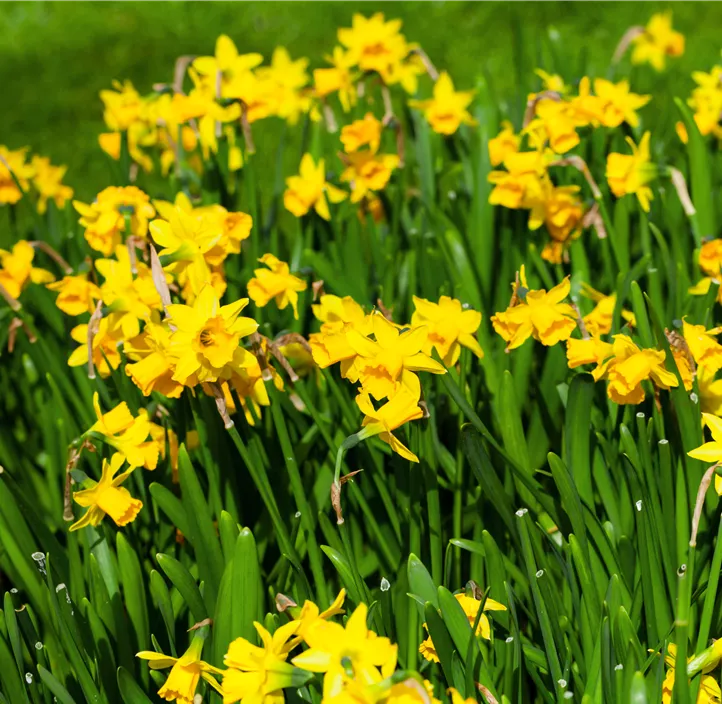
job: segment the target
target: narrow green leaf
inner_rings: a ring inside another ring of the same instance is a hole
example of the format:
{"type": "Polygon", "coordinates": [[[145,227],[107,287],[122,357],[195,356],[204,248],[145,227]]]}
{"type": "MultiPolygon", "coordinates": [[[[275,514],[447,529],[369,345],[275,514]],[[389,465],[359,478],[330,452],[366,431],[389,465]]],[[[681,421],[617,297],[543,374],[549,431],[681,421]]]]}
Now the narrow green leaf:
{"type": "Polygon", "coordinates": [[[207,610],[199,589],[195,581],[188,570],[179,561],[167,554],[160,553],[155,556],[159,565],[163,571],[182,596],[185,602],[189,608],[196,622],[202,621],[208,617],[207,610]]]}

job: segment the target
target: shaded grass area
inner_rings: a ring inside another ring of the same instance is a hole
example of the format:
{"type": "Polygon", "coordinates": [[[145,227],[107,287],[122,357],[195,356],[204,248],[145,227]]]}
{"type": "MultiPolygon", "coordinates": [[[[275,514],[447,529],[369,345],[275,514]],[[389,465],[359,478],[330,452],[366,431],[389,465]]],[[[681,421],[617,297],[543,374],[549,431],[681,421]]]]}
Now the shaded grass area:
{"type": "MultiPolygon", "coordinates": [[[[466,89],[482,74],[488,78],[497,101],[519,120],[525,94],[538,87],[531,71],[538,65],[561,73],[569,81],[576,81],[582,74],[605,75],[616,43],[629,25],[644,23],[655,10],[672,8],[678,29],[695,37],[684,57],[674,63],[664,85],[669,94],[688,95],[693,83],[689,75],[693,69],[707,69],[719,59],[719,35],[722,7],[716,3],[544,3],[506,2],[350,3],[264,2],[251,3],[181,2],[155,3],[125,2],[93,3],[8,2],[0,4],[0,82],[3,98],[1,141],[12,148],[26,146],[69,166],[68,182],[82,199],[91,199],[100,184],[109,184],[112,175],[106,158],[97,145],[97,135],[104,129],[98,92],[116,79],[130,78],[141,92],[148,92],[155,81],[170,81],[177,55],[212,53],[216,36],[225,31],[243,51],[258,51],[270,59],[274,46],[285,45],[294,57],[309,56],[312,67],[323,65],[323,55],[333,48],[337,27],[348,26],[355,11],[368,15],[378,10],[403,20],[407,38],[421,43],[438,67],[448,69],[459,86],[466,89]],[[556,55],[575,56],[575,61],[557,62],[556,55]],[[564,43],[563,51],[555,51],[555,39],[564,43]]],[[[656,78],[645,69],[631,76],[634,89],[651,90],[656,78]]],[[[265,124],[255,129],[268,132],[267,143],[277,142],[278,125],[265,124]]],[[[674,111],[670,100],[668,105],[659,105],[658,117],[674,111]]],[[[665,128],[677,117],[671,114],[665,128]]]]}

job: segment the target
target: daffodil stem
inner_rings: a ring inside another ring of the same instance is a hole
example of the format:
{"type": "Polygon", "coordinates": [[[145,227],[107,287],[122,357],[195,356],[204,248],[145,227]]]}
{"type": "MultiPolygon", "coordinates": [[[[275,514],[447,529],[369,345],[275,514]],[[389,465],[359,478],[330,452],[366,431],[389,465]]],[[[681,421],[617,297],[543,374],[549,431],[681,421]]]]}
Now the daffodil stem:
{"type": "Polygon", "coordinates": [[[298,562],[300,561],[287,528],[282,518],[265,471],[261,465],[255,466],[248,451],[235,426],[231,426],[227,430],[251,476],[271,517],[272,522],[277,533],[282,552],[286,553],[298,562]]]}
{"type": "Polygon", "coordinates": [[[694,572],[694,562],[696,550],[695,546],[690,544],[687,554],[687,562],[680,567],[678,574],[677,607],[675,621],[675,638],[677,649],[676,656],[677,670],[680,675],[675,677],[673,693],[674,701],[678,704],[689,704],[690,700],[689,683],[685,669],[687,661],[691,595],[694,572]]]}
{"type": "Polygon", "coordinates": [[[324,604],[329,603],[329,598],[323,571],[321,552],[315,535],[316,527],[312,512],[306,497],[302,480],[291,442],[280,402],[279,394],[271,380],[266,385],[271,395],[271,412],[283,455],[297,507],[301,514],[301,522],[305,529],[311,569],[316,586],[318,600],[324,604]]]}

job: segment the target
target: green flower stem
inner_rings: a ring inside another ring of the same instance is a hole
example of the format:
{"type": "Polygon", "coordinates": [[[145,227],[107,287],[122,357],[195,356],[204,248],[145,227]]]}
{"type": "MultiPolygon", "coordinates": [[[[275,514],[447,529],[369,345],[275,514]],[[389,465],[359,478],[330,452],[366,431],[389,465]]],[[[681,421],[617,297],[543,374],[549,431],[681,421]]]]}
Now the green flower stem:
{"type": "MultiPolygon", "coordinates": [[[[677,608],[675,622],[675,640],[677,648],[676,657],[676,663],[681,663],[683,669],[688,659],[688,643],[691,607],[691,596],[696,548],[690,544],[687,554],[686,568],[683,564],[678,573],[677,608]]],[[[689,682],[685,671],[685,676],[675,676],[673,695],[676,704],[690,704],[689,682]]]]}

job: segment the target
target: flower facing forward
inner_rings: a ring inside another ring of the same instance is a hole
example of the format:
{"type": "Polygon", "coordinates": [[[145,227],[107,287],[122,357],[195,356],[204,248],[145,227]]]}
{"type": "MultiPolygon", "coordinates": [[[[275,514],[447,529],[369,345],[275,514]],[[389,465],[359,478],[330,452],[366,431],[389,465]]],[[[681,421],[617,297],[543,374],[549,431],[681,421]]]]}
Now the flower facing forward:
{"type": "Polygon", "coordinates": [[[512,124],[507,120],[502,123],[502,129],[497,136],[489,140],[488,145],[488,149],[491,166],[495,167],[503,163],[508,156],[518,152],[521,142],[521,137],[515,133],[512,124]]]}
{"type": "MultiPolygon", "coordinates": [[[[123,332],[121,327],[117,324],[117,320],[110,317],[104,317],[100,321],[93,337],[91,346],[93,366],[102,378],[108,377],[113,369],[117,369],[121,362],[121,356],[118,348],[123,343],[123,332]]],[[[71,353],[68,359],[68,365],[74,367],[88,364],[89,359],[88,338],[88,324],[81,324],[74,327],[70,333],[70,337],[80,345],[71,353]]]]}
{"type": "Polygon", "coordinates": [[[672,26],[672,12],[655,13],[650,19],[643,32],[634,38],[633,42],[632,63],[637,64],[650,63],[658,72],[664,69],[667,56],[676,57],[680,56],[684,53],[685,39],[681,33],[674,30],[672,26]]]}
{"type": "Polygon", "coordinates": [[[134,186],[127,187],[109,187],[100,192],[93,203],[87,204],[73,200],[73,205],[80,215],[79,223],[85,227],[85,237],[90,247],[109,257],[121,243],[122,235],[128,236],[133,235],[145,238],[147,234],[149,221],[156,213],[148,195],[134,186]],[[130,232],[125,228],[130,223],[130,232]]]}
{"type": "Polygon", "coordinates": [[[48,158],[35,155],[32,160],[32,166],[34,170],[33,183],[39,194],[37,208],[39,213],[44,214],[47,210],[48,201],[52,199],[58,208],[63,208],[66,202],[72,198],[74,193],[72,188],[61,182],[67,170],[67,166],[53,166],[48,158]]]}
{"type": "Polygon", "coordinates": [[[409,105],[423,111],[426,118],[434,131],[440,134],[449,135],[454,134],[459,128],[461,124],[474,125],[476,123],[467,109],[473,99],[474,91],[455,91],[452,80],[447,72],[443,71],[434,85],[433,98],[428,100],[409,100],[409,105]]]}
{"type": "Polygon", "coordinates": [[[113,447],[122,458],[127,461],[132,468],[142,466],[151,470],[156,468],[159,451],[157,444],[150,438],[151,432],[151,424],[146,409],[140,409],[138,416],[134,417],[131,413],[126,403],[122,402],[103,415],[100,407],[98,393],[94,392],[93,403],[97,418],[96,423],[86,432],[99,434],[106,443],[113,447]]]}
{"type": "Polygon", "coordinates": [[[200,636],[195,636],[186,652],[179,659],[152,651],[141,651],[135,656],[148,661],[149,668],[156,670],[172,668],[166,681],[158,692],[158,696],[165,701],[175,701],[181,704],[193,704],[196,689],[201,678],[222,695],[222,691],[217,681],[212,675],[222,675],[222,671],[201,660],[204,638],[200,636]]]}
{"type": "Polygon", "coordinates": [[[419,462],[418,457],[413,453],[394,436],[392,431],[406,423],[423,417],[423,412],[419,405],[419,396],[411,391],[406,387],[402,386],[391,399],[379,408],[375,409],[368,392],[362,390],[356,398],[357,405],[365,416],[362,423],[362,429],[357,435],[361,439],[378,435],[380,439],[390,445],[391,449],[402,457],[413,462],[419,462]]]}
{"type": "Polygon", "coordinates": [[[212,286],[208,284],[203,287],[192,305],[173,304],[167,307],[170,323],[176,328],[172,335],[168,349],[169,355],[175,359],[175,371],[172,378],[179,383],[189,385],[200,382],[210,382],[229,378],[234,370],[242,368],[247,364],[250,353],[239,346],[239,340],[257,331],[258,323],[249,318],[239,316],[249,301],[245,298],[222,307],[212,286]]]}
{"type": "Polygon", "coordinates": [[[422,371],[439,374],[446,373],[445,367],[421,350],[427,341],[427,330],[425,326],[402,331],[380,313],[374,313],[372,317],[372,326],[375,342],[354,329],[347,331],[348,343],[358,356],[346,375],[352,381],[360,381],[364,390],[378,400],[391,397],[399,385],[405,386],[418,398],[420,391],[420,383],[414,371],[422,371]]]}
{"type": "Polygon", "coordinates": [[[362,684],[374,684],[380,680],[379,669],[383,676],[389,676],[396,666],[397,646],[392,644],[388,638],[378,636],[367,628],[368,607],[361,602],[347,621],[345,627],[333,622],[322,621],[309,630],[305,637],[309,649],[294,658],[292,662],[295,666],[312,672],[325,673],[323,685],[323,699],[334,697],[342,691],[346,682],[351,679],[362,684]]]}
{"type": "Polygon", "coordinates": [[[226,35],[220,35],[216,41],[215,55],[199,57],[193,61],[193,68],[201,77],[205,85],[212,89],[215,95],[217,85],[219,89],[219,96],[224,98],[239,97],[242,83],[244,78],[249,75],[252,69],[262,63],[263,57],[259,53],[239,54],[237,49],[232,39],[226,35]]]}
{"type": "Polygon", "coordinates": [[[375,154],[369,150],[364,150],[345,155],[347,166],[340,176],[340,181],[350,183],[352,189],[351,198],[351,203],[358,203],[366,196],[385,188],[393,172],[399,165],[400,161],[398,156],[394,154],[375,154]]]}
{"type": "Polygon", "coordinates": [[[231,642],[224,658],[224,663],[228,669],[224,671],[222,687],[224,704],[232,704],[239,701],[243,704],[281,704],[284,700],[283,689],[293,686],[298,687],[311,677],[310,673],[305,673],[286,661],[292,646],[288,641],[297,631],[300,622],[292,621],[278,628],[272,635],[258,622],[253,622],[262,643],[261,647],[254,645],[242,637],[231,642]]]}
{"type": "Polygon", "coordinates": [[[651,101],[651,95],[640,95],[633,93],[629,90],[629,82],[625,80],[615,84],[605,79],[597,78],[594,82],[594,91],[598,99],[601,112],[600,123],[605,126],[615,128],[625,122],[632,127],[637,127],[639,123],[639,118],[636,111],[651,101]]]}
{"type": "MultiPolygon", "coordinates": [[[[716,662],[708,669],[704,669],[701,677],[696,704],[718,704],[722,699],[722,691],[718,683],[713,676],[705,673],[714,669],[719,663],[719,656],[716,656],[716,662]]],[[[662,687],[662,704],[672,704],[676,670],[676,652],[677,648],[674,643],[667,644],[667,655],[664,660],[668,667],[662,687]]]]}
{"type": "Polygon", "coordinates": [[[330,220],[330,214],[328,200],[332,203],[338,203],[346,199],[346,193],[327,182],[325,175],[325,162],[321,158],[316,165],[311,154],[305,154],[301,161],[299,174],[286,179],[287,188],[284,194],[284,207],[298,217],[305,215],[312,208],[325,220],[330,220]]]}
{"type": "Polygon", "coordinates": [[[87,274],[67,275],[62,280],[47,284],[47,289],[59,292],[55,302],[59,309],[70,316],[77,316],[86,313],[92,313],[95,308],[95,301],[101,298],[101,292],[98,286],[89,280],[87,274]]]}
{"type": "MultiPolygon", "coordinates": [[[[462,593],[454,595],[459,604],[472,627],[476,621],[479,610],[481,607],[481,601],[462,593]]],[[[440,662],[436,650],[430,637],[419,646],[419,651],[425,659],[435,662],[440,662]]],[[[479,617],[476,635],[488,640],[491,638],[491,627],[487,616],[483,612],[479,617]]],[[[483,611],[507,611],[506,606],[492,599],[487,598],[484,602],[483,611]]]]}
{"type": "Polygon", "coordinates": [[[660,390],[678,386],[678,378],[665,368],[666,352],[654,349],[641,349],[626,335],[619,334],[613,336],[613,357],[595,372],[596,379],[606,376],[609,382],[607,392],[610,399],[619,404],[639,404],[645,399],[645,393],[641,382],[650,379],[660,390]]]}
{"type": "Polygon", "coordinates": [[[619,198],[628,194],[636,194],[642,208],[649,213],[650,203],[653,197],[652,190],[648,185],[656,176],[658,172],[657,166],[650,161],[650,132],[645,132],[638,147],[631,138],[627,138],[627,142],[633,150],[631,155],[615,153],[609,153],[607,160],[606,175],[610,188],[615,196],[619,198]]]}
{"type": "Polygon", "coordinates": [[[103,460],[101,480],[97,482],[88,479],[90,487],[73,493],[73,499],[79,506],[88,508],[85,514],[69,528],[71,532],[90,525],[97,526],[107,514],[119,526],[125,526],[136,518],[143,505],[142,501],[133,498],[128,490],[120,486],[132,473],[132,469],[122,473],[116,474],[126,459],[118,452],[109,461],[103,460]]]}
{"type": "Polygon", "coordinates": [[[548,292],[544,290],[527,290],[524,273],[520,272],[521,285],[515,288],[514,302],[506,311],[498,313],[490,319],[494,329],[507,343],[507,350],[515,349],[532,336],[546,346],[551,346],[570,337],[576,326],[576,314],[571,305],[563,302],[570,292],[570,282],[568,277],[548,292]]]}
{"type": "Polygon", "coordinates": [[[437,303],[413,296],[415,310],[411,319],[412,327],[426,326],[427,337],[422,349],[425,354],[430,355],[433,347],[437,351],[445,366],[450,367],[457,363],[462,346],[468,348],[480,359],[484,353],[475,336],[482,319],[481,313],[471,309],[464,309],[461,301],[442,295],[437,303]]]}
{"type": "Polygon", "coordinates": [[[344,112],[348,112],[357,103],[357,95],[354,84],[357,76],[351,71],[355,63],[355,59],[341,47],[336,46],[333,51],[332,55],[324,57],[327,62],[331,64],[330,68],[314,69],[313,74],[315,92],[318,97],[323,98],[333,93],[338,93],[338,97],[344,112]]]}
{"type": "Polygon", "coordinates": [[[54,276],[47,270],[33,266],[35,251],[31,244],[24,240],[19,240],[10,251],[0,249],[0,284],[4,287],[8,294],[14,298],[18,298],[25,287],[31,283],[46,283],[54,281],[54,276]]]}
{"type": "Polygon", "coordinates": [[[258,260],[269,268],[254,269],[254,278],[249,281],[247,288],[249,296],[257,306],[263,307],[269,303],[271,299],[275,299],[278,309],[283,310],[290,304],[294,313],[294,318],[298,319],[297,305],[299,292],[306,290],[307,286],[306,282],[290,273],[289,265],[281,261],[272,254],[268,253],[258,260]]]}

